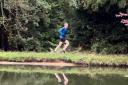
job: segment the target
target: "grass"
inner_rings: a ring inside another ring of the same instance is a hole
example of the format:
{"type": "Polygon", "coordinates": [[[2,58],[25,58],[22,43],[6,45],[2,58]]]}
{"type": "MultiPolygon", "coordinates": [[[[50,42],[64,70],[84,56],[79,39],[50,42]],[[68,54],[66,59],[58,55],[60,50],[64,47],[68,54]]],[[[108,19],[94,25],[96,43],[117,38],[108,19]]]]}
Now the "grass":
{"type": "Polygon", "coordinates": [[[14,61],[23,62],[27,60],[35,60],[39,61],[44,59],[51,60],[62,60],[74,62],[80,62],[89,64],[93,63],[100,64],[105,64],[114,65],[112,64],[117,65],[124,64],[128,65],[128,55],[106,55],[90,53],[78,53],[80,52],[75,53],[71,52],[67,53],[50,53],[46,52],[48,53],[41,52],[43,53],[31,52],[0,52],[0,60],[3,61],[14,61]]]}

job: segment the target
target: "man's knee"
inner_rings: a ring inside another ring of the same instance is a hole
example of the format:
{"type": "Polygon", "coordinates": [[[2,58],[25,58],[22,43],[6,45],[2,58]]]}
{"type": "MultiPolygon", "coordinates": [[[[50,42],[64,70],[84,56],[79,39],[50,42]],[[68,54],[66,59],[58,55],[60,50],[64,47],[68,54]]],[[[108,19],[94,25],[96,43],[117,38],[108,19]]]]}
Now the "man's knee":
{"type": "Polygon", "coordinates": [[[66,46],[68,46],[70,44],[68,40],[65,41],[66,46]]]}
{"type": "Polygon", "coordinates": [[[64,43],[61,42],[60,41],[58,46],[60,46],[64,43]]]}

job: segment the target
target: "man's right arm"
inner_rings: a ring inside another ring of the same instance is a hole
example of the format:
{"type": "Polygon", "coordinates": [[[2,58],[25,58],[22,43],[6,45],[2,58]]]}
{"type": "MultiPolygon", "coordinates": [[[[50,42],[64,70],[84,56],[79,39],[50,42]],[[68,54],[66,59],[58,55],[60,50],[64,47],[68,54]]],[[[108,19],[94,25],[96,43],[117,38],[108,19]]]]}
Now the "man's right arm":
{"type": "Polygon", "coordinates": [[[64,28],[61,28],[57,31],[61,34],[62,34],[62,29],[64,28]]]}

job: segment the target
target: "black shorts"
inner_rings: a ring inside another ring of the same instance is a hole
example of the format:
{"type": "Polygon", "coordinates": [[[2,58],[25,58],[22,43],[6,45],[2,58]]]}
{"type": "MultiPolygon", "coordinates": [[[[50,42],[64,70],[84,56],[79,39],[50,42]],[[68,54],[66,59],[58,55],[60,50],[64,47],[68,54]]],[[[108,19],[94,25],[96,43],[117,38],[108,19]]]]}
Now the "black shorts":
{"type": "Polygon", "coordinates": [[[61,42],[65,42],[67,40],[64,38],[60,38],[60,39],[61,42]]]}

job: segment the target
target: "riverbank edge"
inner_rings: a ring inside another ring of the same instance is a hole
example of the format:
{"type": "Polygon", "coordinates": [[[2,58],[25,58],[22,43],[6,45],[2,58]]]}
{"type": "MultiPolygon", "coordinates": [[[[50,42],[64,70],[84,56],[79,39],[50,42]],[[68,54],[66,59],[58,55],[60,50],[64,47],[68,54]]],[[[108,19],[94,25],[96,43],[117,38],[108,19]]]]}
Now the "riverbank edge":
{"type": "Polygon", "coordinates": [[[86,52],[82,53],[78,52],[78,53],[71,52],[65,53],[51,53],[47,52],[49,53],[43,52],[45,53],[39,52],[41,53],[33,52],[0,52],[0,60],[1,64],[3,62],[13,63],[11,62],[20,63],[31,63],[30,66],[33,63],[49,63],[53,64],[55,63],[59,63],[58,66],[61,66],[62,61],[64,65],[66,63],[73,64],[73,66],[92,67],[90,66],[99,67],[123,67],[127,68],[128,66],[128,55],[106,55],[90,53],[84,53],[86,52]]]}
{"type": "Polygon", "coordinates": [[[40,60],[32,59],[32,60],[18,61],[1,61],[0,59],[0,65],[12,65],[10,66],[17,65],[32,66],[45,66],[60,67],[115,67],[124,68],[128,68],[128,64],[121,63],[117,64],[113,64],[99,63],[88,63],[80,61],[74,62],[76,61],[71,61],[59,59],[58,60],[52,59],[44,59],[40,60]]]}

